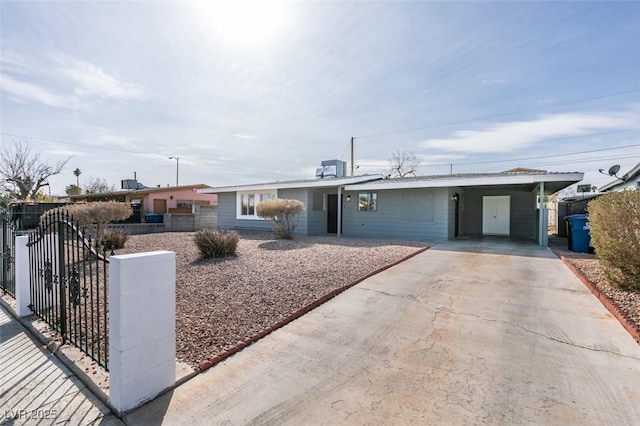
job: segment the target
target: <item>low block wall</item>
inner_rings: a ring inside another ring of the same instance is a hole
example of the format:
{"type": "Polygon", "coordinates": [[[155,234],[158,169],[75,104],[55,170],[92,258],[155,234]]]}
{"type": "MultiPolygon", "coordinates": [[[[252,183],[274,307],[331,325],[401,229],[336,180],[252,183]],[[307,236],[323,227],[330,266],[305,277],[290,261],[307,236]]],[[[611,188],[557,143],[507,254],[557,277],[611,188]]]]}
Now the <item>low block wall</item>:
{"type": "Polygon", "coordinates": [[[159,224],[154,224],[142,223],[140,224],[111,224],[107,225],[107,229],[112,230],[118,230],[127,234],[132,235],[145,234],[154,233],[165,232],[165,225],[161,223],[159,224]]]}
{"type": "Polygon", "coordinates": [[[180,214],[164,213],[164,222],[165,232],[189,232],[195,230],[195,214],[180,214]]]}

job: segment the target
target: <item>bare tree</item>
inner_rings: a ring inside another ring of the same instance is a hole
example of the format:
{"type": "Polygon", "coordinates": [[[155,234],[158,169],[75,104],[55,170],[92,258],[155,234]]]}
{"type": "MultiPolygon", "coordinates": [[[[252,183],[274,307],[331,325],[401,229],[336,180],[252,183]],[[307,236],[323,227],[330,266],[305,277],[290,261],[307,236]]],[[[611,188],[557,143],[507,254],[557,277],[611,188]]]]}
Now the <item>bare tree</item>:
{"type": "Polygon", "coordinates": [[[48,184],[47,179],[52,176],[60,173],[71,157],[66,158],[65,160],[59,161],[53,166],[40,159],[40,154],[32,151],[30,146],[25,142],[14,142],[12,147],[4,147],[0,153],[0,188],[5,192],[11,193],[16,198],[20,200],[31,198],[35,199],[36,195],[40,189],[48,184]]]}
{"type": "Polygon", "coordinates": [[[416,176],[416,172],[421,162],[421,160],[414,152],[406,150],[398,150],[394,152],[389,160],[391,167],[391,177],[405,177],[411,175],[416,176]]]}
{"type": "Polygon", "coordinates": [[[115,191],[115,187],[113,184],[109,184],[106,179],[96,178],[90,177],[87,182],[84,186],[84,190],[85,194],[95,194],[115,191]]]}

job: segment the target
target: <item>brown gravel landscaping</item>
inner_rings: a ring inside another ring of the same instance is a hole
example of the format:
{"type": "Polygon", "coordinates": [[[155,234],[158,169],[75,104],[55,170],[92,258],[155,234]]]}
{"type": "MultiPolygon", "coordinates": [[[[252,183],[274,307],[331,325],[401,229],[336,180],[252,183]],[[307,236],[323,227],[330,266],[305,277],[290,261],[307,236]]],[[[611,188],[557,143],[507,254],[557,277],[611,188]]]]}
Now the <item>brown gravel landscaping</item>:
{"type": "Polygon", "coordinates": [[[595,287],[612,301],[614,305],[634,323],[637,329],[640,329],[640,292],[634,291],[627,291],[616,288],[610,285],[607,280],[595,254],[583,253],[577,253],[569,251],[567,247],[567,239],[553,236],[549,237],[549,246],[559,257],[562,256],[587,278],[595,287]]]}
{"type": "Polygon", "coordinates": [[[327,294],[407,256],[424,247],[424,243],[401,242],[384,240],[300,236],[293,240],[275,240],[268,234],[242,235],[236,256],[223,259],[202,260],[193,241],[195,233],[161,233],[130,236],[125,249],[118,250],[116,254],[161,250],[176,251],[176,276],[177,358],[197,368],[201,361],[220,354],[234,347],[240,342],[274,325],[291,314],[327,294]]]}

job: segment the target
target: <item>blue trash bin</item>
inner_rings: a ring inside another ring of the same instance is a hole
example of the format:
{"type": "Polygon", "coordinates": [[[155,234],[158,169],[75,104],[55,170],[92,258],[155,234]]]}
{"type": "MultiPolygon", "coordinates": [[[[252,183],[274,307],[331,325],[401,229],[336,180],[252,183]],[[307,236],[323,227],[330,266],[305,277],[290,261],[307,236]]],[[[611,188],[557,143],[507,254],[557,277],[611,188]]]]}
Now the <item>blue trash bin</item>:
{"type": "Polygon", "coordinates": [[[145,222],[148,223],[163,223],[163,215],[161,214],[146,214],[144,215],[145,219],[145,222]]]}
{"type": "Polygon", "coordinates": [[[569,227],[569,250],[582,253],[589,253],[590,239],[588,217],[586,214],[575,214],[573,215],[566,216],[565,220],[567,220],[569,227]]]}

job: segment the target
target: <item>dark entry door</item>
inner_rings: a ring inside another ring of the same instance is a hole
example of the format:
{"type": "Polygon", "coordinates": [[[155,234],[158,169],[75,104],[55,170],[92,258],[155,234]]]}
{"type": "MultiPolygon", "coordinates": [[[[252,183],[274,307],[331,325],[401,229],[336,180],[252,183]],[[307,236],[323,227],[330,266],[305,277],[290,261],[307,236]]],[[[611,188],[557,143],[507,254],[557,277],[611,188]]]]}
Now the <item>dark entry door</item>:
{"type": "MultiPolygon", "coordinates": [[[[327,194],[327,233],[337,233],[338,225],[338,194],[327,194]]],[[[341,231],[342,234],[342,228],[341,231]]]]}

